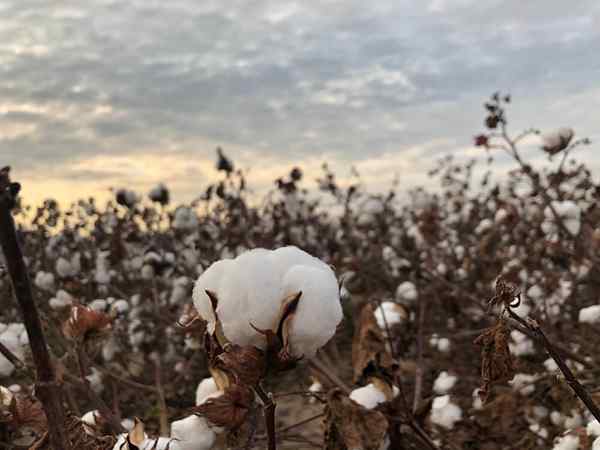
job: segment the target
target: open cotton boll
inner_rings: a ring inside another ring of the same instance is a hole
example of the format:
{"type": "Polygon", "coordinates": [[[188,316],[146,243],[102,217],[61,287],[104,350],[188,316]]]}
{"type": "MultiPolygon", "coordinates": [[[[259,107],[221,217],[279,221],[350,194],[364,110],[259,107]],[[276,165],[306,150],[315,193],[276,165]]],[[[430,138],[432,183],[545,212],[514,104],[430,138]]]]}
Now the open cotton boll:
{"type": "Polygon", "coordinates": [[[553,450],[578,450],[580,441],[578,436],[572,435],[567,435],[561,437],[557,439],[553,447],[553,450]]]}
{"type": "Polygon", "coordinates": [[[292,294],[302,292],[290,329],[290,345],[294,355],[310,357],[334,335],[337,324],[343,319],[336,276],[328,265],[296,247],[284,247],[273,251],[262,249],[251,250],[231,260],[221,260],[210,266],[196,281],[193,292],[194,304],[201,317],[208,322],[208,331],[213,334],[215,327],[215,317],[210,300],[205,291],[209,290],[215,293],[218,299],[217,311],[225,335],[231,342],[241,345],[252,345],[264,349],[267,341],[250,324],[260,329],[276,330],[284,300],[292,294]]]}
{"type": "Polygon", "coordinates": [[[216,434],[209,426],[205,418],[194,415],[182,419],[171,423],[171,438],[176,440],[182,450],[210,450],[216,440],[216,434]]]}
{"type": "Polygon", "coordinates": [[[593,305],[588,307],[580,309],[578,319],[580,323],[585,323],[594,324],[600,322],[600,305],[593,305]]]}
{"type": "Polygon", "coordinates": [[[387,400],[385,393],[374,384],[371,383],[363,387],[355,389],[350,393],[349,398],[359,404],[368,409],[372,409],[382,403],[386,402],[387,400]]]}
{"type": "Polygon", "coordinates": [[[534,392],[535,388],[535,382],[538,378],[537,375],[534,375],[522,373],[517,373],[509,383],[513,388],[518,391],[525,396],[530,394],[534,392]]]}
{"type": "Polygon", "coordinates": [[[49,304],[52,309],[56,310],[65,308],[73,304],[73,298],[70,294],[63,290],[59,290],[54,298],[49,299],[49,304]]]}
{"type": "Polygon", "coordinates": [[[404,322],[408,319],[408,315],[404,307],[393,302],[385,301],[380,304],[376,309],[374,313],[375,318],[380,329],[386,334],[386,328],[390,328],[397,324],[400,324],[404,322]]]}
{"type": "Polygon", "coordinates": [[[97,417],[99,417],[99,413],[98,410],[87,411],[81,418],[81,421],[83,425],[84,430],[87,434],[94,435],[96,430],[97,424],[97,417]]]}
{"type": "Polygon", "coordinates": [[[55,279],[53,274],[49,272],[40,271],[36,273],[34,281],[35,286],[42,290],[50,292],[54,290],[54,285],[55,279]]]}
{"type": "Polygon", "coordinates": [[[10,389],[3,386],[0,386],[0,406],[5,407],[11,406],[10,405],[14,396],[10,389]]]}
{"type": "Polygon", "coordinates": [[[198,218],[194,210],[186,206],[179,206],[175,211],[172,226],[174,229],[183,231],[196,229],[198,225],[198,218]]]}
{"type": "Polygon", "coordinates": [[[215,382],[214,378],[210,377],[202,380],[198,385],[196,392],[196,407],[206,402],[208,399],[217,397],[223,394],[223,391],[219,389],[215,382]]]}
{"type": "Polygon", "coordinates": [[[586,425],[586,431],[589,436],[593,436],[596,437],[600,436],[600,423],[595,419],[591,421],[586,425]]]}
{"type": "Polygon", "coordinates": [[[438,376],[434,382],[433,389],[435,393],[440,394],[445,394],[449,392],[454,386],[457,380],[457,376],[451,375],[447,371],[442,371],[438,376]]]}
{"type": "Polygon", "coordinates": [[[600,436],[593,441],[592,448],[592,450],[600,450],[600,436]]]}
{"type": "Polygon", "coordinates": [[[574,129],[567,127],[561,127],[561,128],[548,132],[544,133],[541,137],[542,148],[549,153],[552,154],[556,153],[566,148],[572,139],[574,135],[574,129]]]}
{"type": "Polygon", "coordinates": [[[397,287],[395,295],[398,300],[404,300],[410,302],[412,302],[417,299],[417,291],[414,283],[409,281],[405,281],[397,287]]]}
{"type": "Polygon", "coordinates": [[[432,423],[447,429],[451,429],[454,428],[455,423],[462,419],[462,411],[459,406],[451,402],[449,395],[435,397],[432,404],[430,419],[432,423]]]}
{"type": "MultiPolygon", "coordinates": [[[[9,324],[5,330],[0,335],[0,342],[12,352],[16,356],[22,360],[24,356],[24,346],[27,342],[27,336],[25,332],[14,326],[19,324],[9,324]]],[[[0,354],[0,377],[8,377],[14,372],[15,368],[14,366],[4,355],[0,354]]]]}

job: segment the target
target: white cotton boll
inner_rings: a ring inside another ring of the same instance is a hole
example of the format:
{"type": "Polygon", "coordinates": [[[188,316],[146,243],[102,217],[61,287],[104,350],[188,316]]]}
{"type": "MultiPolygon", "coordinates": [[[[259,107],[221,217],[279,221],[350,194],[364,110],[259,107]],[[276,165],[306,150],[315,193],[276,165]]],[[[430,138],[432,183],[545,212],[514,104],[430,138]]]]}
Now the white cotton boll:
{"type": "Polygon", "coordinates": [[[600,322],[600,304],[598,305],[594,305],[584,308],[580,309],[579,314],[579,319],[578,319],[580,323],[585,323],[594,324],[600,322]]]}
{"type": "MultiPolygon", "coordinates": [[[[24,355],[24,349],[18,333],[11,330],[9,326],[0,336],[0,342],[19,358],[22,359],[24,355]]],[[[0,377],[8,377],[14,372],[15,368],[11,362],[2,355],[0,353],[0,377]]]]}
{"type": "Polygon", "coordinates": [[[549,358],[545,360],[543,364],[548,372],[555,372],[559,370],[559,368],[555,361],[551,358],[549,358]]]}
{"type": "Polygon", "coordinates": [[[221,260],[210,266],[196,281],[193,292],[194,303],[201,317],[208,321],[208,332],[214,332],[215,318],[210,301],[204,290],[214,291],[219,299],[217,311],[226,337],[231,341],[240,345],[252,345],[265,349],[265,338],[254,330],[250,323],[259,328],[273,330],[277,327],[283,301],[292,294],[302,292],[290,329],[290,345],[294,355],[310,357],[334,335],[337,324],[343,319],[337,281],[333,272],[328,265],[295,247],[284,247],[276,250],[254,249],[231,260],[221,260]]]}
{"type": "Polygon", "coordinates": [[[96,430],[97,424],[97,417],[99,417],[99,413],[98,410],[89,411],[82,416],[81,419],[83,426],[85,432],[90,435],[94,435],[96,430]]]}
{"type": "Polygon", "coordinates": [[[512,354],[519,356],[525,356],[535,354],[535,348],[532,340],[524,334],[517,330],[513,330],[511,333],[511,337],[515,343],[509,343],[509,348],[512,354]]]}
{"type": "Polygon", "coordinates": [[[211,376],[202,380],[198,385],[196,392],[196,407],[206,402],[208,399],[218,397],[223,394],[223,391],[218,388],[215,381],[211,376]]]}
{"type": "Polygon", "coordinates": [[[49,299],[49,303],[50,307],[54,310],[62,309],[72,305],[73,301],[73,297],[64,290],[59,290],[54,298],[49,299]]]}
{"type": "Polygon", "coordinates": [[[567,429],[574,429],[579,427],[583,425],[583,419],[579,412],[575,410],[571,410],[571,415],[565,417],[564,423],[564,427],[567,429]]]}
{"type": "Polygon", "coordinates": [[[555,130],[542,134],[541,139],[542,148],[547,151],[553,154],[567,147],[574,135],[574,129],[567,127],[562,127],[555,130]]]}
{"type": "Polygon", "coordinates": [[[447,429],[450,429],[454,428],[455,423],[462,419],[462,411],[459,406],[451,402],[449,395],[435,397],[433,401],[430,419],[432,423],[447,429]]]}
{"type": "Polygon", "coordinates": [[[578,450],[579,446],[579,437],[574,435],[567,435],[557,439],[553,447],[553,450],[578,450]]]}
{"type": "Polygon", "coordinates": [[[102,356],[105,362],[109,362],[113,360],[115,356],[119,349],[118,340],[111,336],[106,341],[102,347],[102,356]]]}
{"type": "Polygon", "coordinates": [[[433,389],[435,393],[440,394],[445,394],[449,392],[454,386],[457,380],[457,376],[451,375],[447,371],[442,371],[438,376],[434,382],[433,389]]]}
{"type": "Polygon", "coordinates": [[[194,415],[182,419],[171,423],[171,437],[176,440],[182,450],[210,450],[216,440],[216,434],[209,426],[205,418],[194,415]]]}
{"type": "Polygon", "coordinates": [[[600,436],[593,441],[592,448],[592,450],[600,450],[600,436]]]}
{"type": "Polygon", "coordinates": [[[445,264],[441,263],[436,267],[436,269],[437,273],[443,276],[444,275],[447,273],[447,267],[445,264]]]}
{"type": "Polygon", "coordinates": [[[600,436],[600,423],[595,419],[591,421],[586,425],[586,431],[589,436],[593,436],[596,437],[600,436]]]}
{"type": "Polygon", "coordinates": [[[102,374],[100,371],[93,367],[91,369],[91,374],[86,376],[86,380],[87,379],[91,388],[96,394],[101,394],[104,389],[102,374]]]}
{"type": "Polygon", "coordinates": [[[0,386],[0,406],[5,407],[9,407],[14,397],[13,393],[7,388],[3,386],[0,386]]]}
{"type": "Polygon", "coordinates": [[[537,375],[526,374],[522,373],[517,373],[519,374],[514,375],[513,379],[509,381],[509,384],[522,395],[526,396],[534,392],[535,388],[535,382],[537,379],[537,375]]]}
{"type": "Polygon", "coordinates": [[[530,301],[526,298],[522,297],[519,306],[511,309],[515,314],[522,318],[526,318],[529,314],[531,310],[530,301]]]}
{"type": "Polygon", "coordinates": [[[355,389],[350,393],[349,398],[359,404],[368,409],[372,409],[382,403],[386,402],[387,400],[385,393],[374,384],[371,383],[363,387],[355,389]]]}
{"type": "Polygon", "coordinates": [[[439,338],[436,344],[437,350],[443,353],[448,353],[450,350],[451,345],[451,341],[447,338],[439,338]]]}
{"type": "Polygon", "coordinates": [[[119,314],[123,314],[129,311],[130,307],[129,303],[125,300],[124,299],[121,299],[114,301],[111,306],[111,310],[116,312],[119,314]]]}
{"type": "Polygon", "coordinates": [[[54,285],[55,279],[53,274],[49,272],[39,271],[36,275],[34,283],[39,289],[50,292],[54,290],[54,285]]]}
{"type": "Polygon", "coordinates": [[[134,420],[129,418],[126,418],[121,421],[121,425],[126,431],[130,431],[134,428],[135,424],[134,420]]]}
{"type": "Polygon", "coordinates": [[[477,226],[474,231],[477,234],[481,234],[489,230],[493,225],[493,223],[491,219],[486,218],[481,221],[477,226]]]}
{"type": "Polygon", "coordinates": [[[103,285],[109,284],[111,279],[109,258],[110,252],[106,251],[99,251],[96,257],[96,270],[94,279],[98,284],[103,285]]]}
{"type": "Polygon", "coordinates": [[[192,230],[198,227],[198,218],[194,210],[188,207],[184,206],[179,206],[175,211],[172,226],[175,230],[186,231],[192,230]]]}
{"type": "Polygon", "coordinates": [[[63,257],[58,258],[56,262],[55,267],[57,274],[62,278],[75,277],[79,273],[80,269],[80,254],[76,252],[70,261],[63,257]]]}
{"type": "Polygon", "coordinates": [[[565,417],[558,411],[552,411],[550,415],[550,420],[553,425],[562,427],[564,423],[565,419],[565,417]]]}
{"type": "Polygon", "coordinates": [[[495,214],[494,221],[497,223],[502,222],[508,215],[508,213],[505,208],[504,210],[502,207],[502,209],[498,209],[495,214]]]}
{"type": "Polygon", "coordinates": [[[541,425],[537,423],[534,423],[529,426],[530,431],[532,432],[538,436],[543,439],[547,439],[549,435],[548,430],[545,428],[541,427],[541,425]]]}
{"type": "Polygon", "coordinates": [[[100,312],[105,312],[108,306],[108,304],[106,300],[102,299],[96,299],[94,300],[88,304],[88,307],[95,311],[100,312]]]}
{"type": "Polygon", "coordinates": [[[156,438],[148,438],[144,440],[140,447],[140,450],[191,450],[195,447],[190,447],[184,448],[179,441],[166,437],[160,437],[156,438]]]}
{"type": "Polygon", "coordinates": [[[417,298],[417,290],[414,284],[409,281],[405,281],[398,286],[395,293],[396,299],[405,301],[410,302],[414,302],[417,298]]]}
{"type": "Polygon", "coordinates": [[[188,291],[189,279],[184,276],[177,278],[174,282],[173,290],[172,290],[170,298],[170,304],[176,304],[181,302],[188,298],[188,291]]]}
{"type": "Polygon", "coordinates": [[[154,267],[148,264],[144,264],[142,267],[141,271],[141,275],[142,279],[146,280],[150,280],[154,278],[155,274],[154,267]]]}
{"type": "Polygon", "coordinates": [[[481,398],[480,394],[480,390],[481,389],[477,388],[473,391],[472,395],[473,401],[472,406],[474,410],[481,410],[483,407],[483,401],[481,398]]]}
{"type": "Polygon", "coordinates": [[[374,313],[375,318],[380,329],[386,334],[387,328],[392,328],[394,325],[403,323],[408,320],[408,315],[405,309],[401,305],[388,301],[384,301],[376,309],[374,313]]]}

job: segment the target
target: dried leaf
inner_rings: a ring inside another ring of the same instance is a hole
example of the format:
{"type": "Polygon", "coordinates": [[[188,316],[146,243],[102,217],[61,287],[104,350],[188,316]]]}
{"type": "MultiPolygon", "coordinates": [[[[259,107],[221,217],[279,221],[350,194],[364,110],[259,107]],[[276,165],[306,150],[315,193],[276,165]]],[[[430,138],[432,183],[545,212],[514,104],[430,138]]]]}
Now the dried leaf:
{"type": "Polygon", "coordinates": [[[229,346],[216,358],[217,362],[217,367],[232,375],[235,384],[241,384],[247,386],[255,386],[266,376],[266,361],[264,352],[253,346],[241,346],[233,344],[229,346]]]}
{"type": "Polygon", "coordinates": [[[482,362],[481,377],[482,385],[479,394],[483,401],[487,401],[493,384],[507,382],[513,378],[515,371],[512,357],[510,353],[508,344],[510,333],[509,329],[504,320],[499,320],[495,326],[488,329],[475,340],[474,343],[482,346],[482,362]]]}
{"type": "Polygon", "coordinates": [[[495,306],[501,304],[513,308],[518,307],[520,303],[520,292],[515,284],[507,281],[503,276],[499,276],[496,281],[495,290],[495,295],[489,302],[489,306],[495,306]]]}
{"type": "Polygon", "coordinates": [[[358,330],[355,332],[352,349],[352,361],[354,372],[354,381],[358,382],[372,375],[384,375],[392,379],[394,370],[396,364],[386,346],[386,340],[376,321],[374,314],[375,305],[371,304],[367,304],[362,309],[359,321],[358,330]]]}
{"type": "Polygon", "coordinates": [[[254,395],[250,388],[242,386],[233,385],[225,389],[223,395],[208,400],[204,403],[194,408],[193,411],[197,414],[206,418],[206,420],[215,426],[223,427],[229,430],[234,430],[240,427],[244,422],[253,403],[254,395]]]}
{"type": "Polygon", "coordinates": [[[374,410],[369,410],[354,402],[339,389],[333,389],[328,396],[327,413],[326,417],[325,450],[351,450],[355,449],[372,450],[379,450],[385,440],[388,428],[387,418],[381,412],[374,410]]]}
{"type": "Polygon", "coordinates": [[[93,336],[104,333],[110,330],[113,317],[81,305],[72,306],[69,318],[63,325],[63,332],[66,337],[73,340],[84,340],[93,336]]]}

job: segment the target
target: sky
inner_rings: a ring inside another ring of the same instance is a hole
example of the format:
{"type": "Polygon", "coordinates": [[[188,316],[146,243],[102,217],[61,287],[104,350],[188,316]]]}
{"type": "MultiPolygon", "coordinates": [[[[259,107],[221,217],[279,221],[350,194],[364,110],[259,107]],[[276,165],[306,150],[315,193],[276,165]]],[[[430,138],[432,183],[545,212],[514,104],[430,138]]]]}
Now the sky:
{"type": "MultiPolygon", "coordinates": [[[[459,159],[482,155],[472,144],[472,137],[482,130],[482,103],[495,91],[510,92],[514,98],[508,115],[513,131],[532,126],[545,130],[572,125],[579,136],[600,137],[600,3],[596,0],[410,0],[302,0],[226,0],[78,0],[74,1],[6,0],[0,3],[0,164],[13,166],[13,177],[22,183],[25,202],[38,203],[49,196],[65,203],[84,196],[108,197],[108,187],[126,187],[145,193],[158,182],[167,183],[176,202],[188,202],[219,176],[214,167],[216,146],[221,146],[237,166],[247,169],[250,183],[258,193],[271,187],[274,179],[298,164],[304,170],[309,188],[325,161],[346,181],[354,165],[369,190],[384,190],[397,176],[403,189],[429,183],[426,173],[440,156],[451,154],[459,159]]],[[[579,157],[600,170],[600,156],[585,148],[579,157]]],[[[531,158],[540,158],[539,151],[531,144],[531,158]]]]}

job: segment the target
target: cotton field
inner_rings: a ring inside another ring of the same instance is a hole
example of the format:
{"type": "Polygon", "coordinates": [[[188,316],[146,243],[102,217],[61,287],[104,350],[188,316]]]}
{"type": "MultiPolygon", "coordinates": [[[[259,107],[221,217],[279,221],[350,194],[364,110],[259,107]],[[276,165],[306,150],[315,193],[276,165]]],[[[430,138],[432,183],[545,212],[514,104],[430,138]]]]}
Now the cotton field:
{"type": "Polygon", "coordinates": [[[475,137],[475,148],[491,160],[477,164],[444,159],[430,172],[440,189],[403,192],[401,183],[388,192],[375,194],[357,178],[355,184],[340,184],[326,165],[318,175],[294,166],[273,183],[273,190],[258,203],[250,194],[245,172],[237,167],[224,149],[217,152],[221,180],[202,189],[194,203],[177,204],[164,183],[145,193],[123,185],[106,205],[89,198],[68,206],[49,199],[42,205],[26,205],[18,192],[28,193],[25,180],[12,180],[9,167],[0,171],[0,239],[2,246],[0,280],[0,449],[156,449],[185,450],[234,449],[522,449],[587,450],[600,448],[599,324],[600,320],[600,183],[585,164],[588,141],[571,129],[519,132],[508,127],[510,98],[496,93],[485,105],[485,129],[475,137]],[[510,158],[509,172],[496,179],[478,175],[494,168],[496,155],[510,158]],[[528,162],[540,154],[549,161],[543,169],[528,162]],[[538,139],[535,149],[521,144],[526,136],[538,139]]]}

